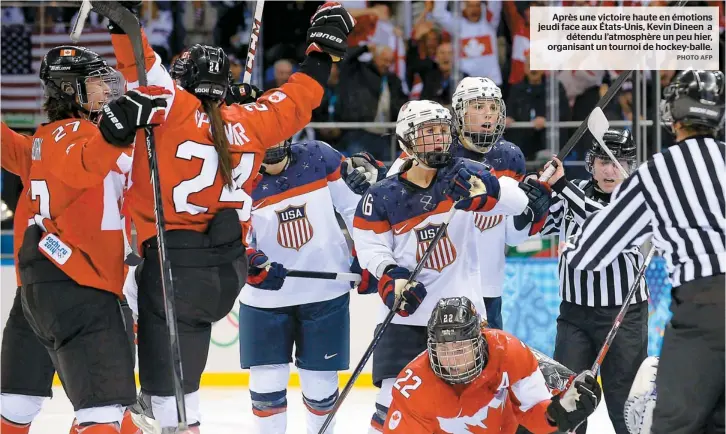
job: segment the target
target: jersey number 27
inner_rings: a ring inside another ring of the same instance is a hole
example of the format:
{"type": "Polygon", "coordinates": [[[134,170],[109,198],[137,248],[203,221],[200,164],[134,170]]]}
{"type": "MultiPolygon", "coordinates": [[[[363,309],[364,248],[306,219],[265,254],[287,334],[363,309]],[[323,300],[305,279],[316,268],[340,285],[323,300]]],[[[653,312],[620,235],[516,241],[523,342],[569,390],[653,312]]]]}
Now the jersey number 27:
{"type": "MultiPolygon", "coordinates": [[[[172,194],[176,212],[180,213],[185,212],[195,215],[208,211],[208,207],[197,205],[189,201],[189,196],[212,186],[215,182],[218,169],[218,155],[213,145],[206,145],[191,141],[185,141],[177,147],[176,157],[187,160],[198,158],[203,161],[200,173],[196,177],[183,181],[173,188],[172,194]]],[[[231,171],[234,184],[234,188],[223,187],[219,200],[221,202],[242,202],[242,208],[237,210],[241,221],[249,220],[251,211],[252,199],[242,188],[252,174],[254,163],[254,153],[242,153],[239,164],[231,171]]]]}

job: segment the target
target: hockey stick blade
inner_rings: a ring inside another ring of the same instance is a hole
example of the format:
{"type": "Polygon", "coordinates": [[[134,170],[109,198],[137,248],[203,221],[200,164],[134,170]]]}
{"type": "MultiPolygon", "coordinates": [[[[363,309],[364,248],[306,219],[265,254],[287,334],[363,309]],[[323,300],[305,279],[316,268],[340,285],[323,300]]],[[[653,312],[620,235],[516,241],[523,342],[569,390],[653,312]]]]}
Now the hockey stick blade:
{"type": "Polygon", "coordinates": [[[628,177],[629,173],[624,168],[618,159],[614,155],[607,145],[604,142],[603,136],[609,128],[609,122],[600,108],[596,107],[588,117],[588,129],[600,146],[619,170],[624,179],[628,177]]]}
{"type": "Polygon", "coordinates": [[[70,34],[70,38],[74,43],[78,43],[85,25],[85,23],[90,12],[92,7],[90,0],[83,0],[77,16],[76,22],[74,24],[72,30],[70,34]]]}
{"type": "MultiPolygon", "coordinates": [[[[116,1],[94,0],[90,0],[93,10],[117,24],[124,32],[128,36],[131,43],[136,64],[138,78],[140,86],[147,86],[147,80],[143,52],[143,48],[139,21],[133,13],[116,1]]],[[[148,128],[146,133],[150,132],[148,128]]]]}

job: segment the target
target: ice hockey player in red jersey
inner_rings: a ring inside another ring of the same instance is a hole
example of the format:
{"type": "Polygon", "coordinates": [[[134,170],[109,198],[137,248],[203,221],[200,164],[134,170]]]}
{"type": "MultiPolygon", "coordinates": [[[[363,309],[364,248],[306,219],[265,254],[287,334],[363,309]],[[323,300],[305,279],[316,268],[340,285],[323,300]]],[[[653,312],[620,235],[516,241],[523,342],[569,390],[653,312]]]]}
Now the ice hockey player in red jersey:
{"type": "MultiPolygon", "coordinates": [[[[119,304],[124,272],[124,246],[119,204],[126,172],[131,168],[130,146],[113,146],[102,133],[103,126],[114,121],[100,116],[102,109],[109,106],[135,106],[143,120],[139,126],[152,125],[157,119],[153,114],[163,115],[163,107],[136,106],[133,93],[117,100],[124,86],[119,74],[95,53],[82,47],[62,46],[50,50],[41,62],[40,77],[45,89],[44,107],[50,121],[38,127],[29,144],[13,133],[10,143],[16,152],[6,152],[7,137],[3,136],[3,157],[13,154],[13,165],[25,168],[20,173],[27,185],[24,197],[20,199],[15,224],[25,228],[17,253],[22,310],[27,323],[42,344],[63,381],[64,389],[76,412],[76,423],[71,431],[98,434],[117,434],[126,406],[133,402],[135,393],[132,357],[119,304]]],[[[8,333],[3,340],[3,369],[12,368],[17,376],[31,377],[38,382],[25,393],[49,392],[53,373],[40,358],[23,367],[4,364],[15,353],[26,355],[21,344],[13,350],[5,347],[13,344],[8,333]]],[[[27,433],[31,419],[15,420],[12,426],[3,419],[2,432],[27,433]]],[[[13,400],[7,401],[3,395],[3,417],[13,408],[13,400]]],[[[34,411],[27,399],[14,411],[34,411]]]]}
{"type": "MultiPolygon", "coordinates": [[[[223,105],[230,88],[229,60],[221,48],[198,44],[183,52],[168,73],[144,36],[143,45],[145,67],[149,84],[155,89],[163,88],[168,104],[166,122],[155,130],[161,197],[164,211],[167,247],[173,275],[187,417],[193,432],[199,432],[199,384],[209,349],[212,324],[229,313],[247,277],[247,257],[245,252],[253,202],[251,195],[266,149],[290,137],[309,123],[313,110],[320,104],[334,58],[344,58],[348,32],[353,30],[354,20],[338,3],[325,3],[313,15],[308,33],[306,56],[297,73],[278,89],[272,89],[251,104],[223,105]]],[[[145,262],[138,267],[138,340],[139,374],[142,393],[150,399],[153,415],[163,432],[176,429],[177,417],[167,331],[155,224],[153,191],[149,181],[149,165],[144,151],[134,151],[131,180],[126,199],[132,222],[136,226],[140,253],[145,262]]],[[[139,85],[131,41],[116,24],[110,23],[112,41],[120,69],[132,89],[139,85]]],[[[116,133],[120,144],[133,139],[134,118],[118,112],[121,127],[116,133]]]]}
{"type": "Polygon", "coordinates": [[[481,318],[470,301],[465,296],[440,299],[428,322],[428,348],[402,370],[393,386],[393,399],[384,427],[384,433],[427,434],[457,434],[514,433],[519,423],[535,434],[571,430],[595,411],[600,397],[600,388],[591,372],[585,371],[578,375],[565,391],[552,397],[533,353],[518,339],[506,332],[481,327],[481,318]]]}

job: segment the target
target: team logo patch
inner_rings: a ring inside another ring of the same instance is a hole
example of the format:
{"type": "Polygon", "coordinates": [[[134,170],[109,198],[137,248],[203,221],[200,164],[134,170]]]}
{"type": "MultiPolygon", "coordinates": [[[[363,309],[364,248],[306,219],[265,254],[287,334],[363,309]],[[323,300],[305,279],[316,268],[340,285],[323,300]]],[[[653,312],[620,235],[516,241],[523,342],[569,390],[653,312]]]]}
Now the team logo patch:
{"type": "Polygon", "coordinates": [[[391,430],[395,430],[399,425],[401,421],[402,417],[401,412],[397,410],[392,413],[392,414],[389,420],[388,427],[391,430]]]}
{"type": "Polygon", "coordinates": [[[483,215],[480,213],[474,213],[474,218],[475,226],[482,232],[488,229],[495,227],[503,221],[503,215],[483,215]]]}
{"type": "MultiPolygon", "coordinates": [[[[448,236],[448,232],[446,230],[442,237],[437,244],[424,264],[424,268],[435,270],[441,272],[447,266],[454,262],[457,255],[456,250],[454,245],[448,236]]],[[[417,250],[416,259],[418,263],[434,238],[438,230],[441,225],[430,224],[425,227],[420,229],[415,229],[417,241],[417,250]]]]}
{"type": "Polygon", "coordinates": [[[307,217],[306,210],[306,205],[296,206],[291,205],[281,211],[275,211],[278,217],[279,225],[277,235],[278,243],[283,247],[298,250],[304,245],[309,242],[313,235],[313,228],[307,217]]]}

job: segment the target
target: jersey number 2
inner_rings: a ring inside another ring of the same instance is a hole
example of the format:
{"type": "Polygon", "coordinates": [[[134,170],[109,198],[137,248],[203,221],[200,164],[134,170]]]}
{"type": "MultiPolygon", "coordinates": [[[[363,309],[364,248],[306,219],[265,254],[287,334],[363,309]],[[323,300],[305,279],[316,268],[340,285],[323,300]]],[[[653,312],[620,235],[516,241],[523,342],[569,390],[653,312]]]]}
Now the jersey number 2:
{"type": "Polygon", "coordinates": [[[405,398],[409,398],[410,396],[409,390],[415,390],[421,385],[422,381],[419,376],[413,375],[413,372],[410,368],[405,370],[406,375],[405,377],[397,379],[394,384],[393,387],[400,391],[400,392],[405,398]],[[403,384],[408,382],[410,378],[414,382],[411,384],[403,384]]]}
{"type": "MultiPolygon", "coordinates": [[[[187,212],[193,215],[205,212],[209,209],[189,202],[189,196],[212,186],[215,182],[218,169],[218,156],[214,146],[202,144],[191,141],[186,141],[178,145],[176,157],[187,160],[198,158],[203,161],[200,173],[194,178],[183,181],[173,188],[173,199],[176,212],[187,212]]],[[[237,210],[241,221],[246,221],[250,218],[252,199],[242,188],[252,173],[254,162],[254,153],[242,153],[240,163],[233,169],[232,174],[234,186],[231,190],[227,185],[223,188],[219,198],[219,202],[242,202],[242,208],[237,210]]]]}

